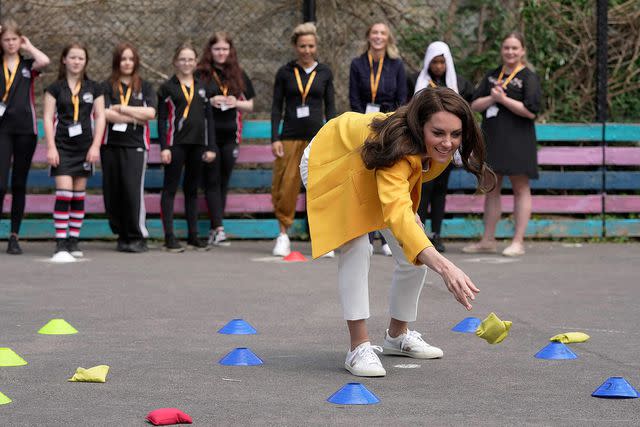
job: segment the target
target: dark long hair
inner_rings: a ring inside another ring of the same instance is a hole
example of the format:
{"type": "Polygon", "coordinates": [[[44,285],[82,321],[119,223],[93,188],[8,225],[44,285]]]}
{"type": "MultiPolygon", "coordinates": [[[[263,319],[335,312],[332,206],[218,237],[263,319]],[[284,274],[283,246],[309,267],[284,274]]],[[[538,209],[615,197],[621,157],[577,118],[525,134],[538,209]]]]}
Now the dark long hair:
{"type": "Polygon", "coordinates": [[[224,64],[221,64],[222,72],[221,80],[228,86],[229,94],[239,97],[245,90],[245,86],[241,68],[238,62],[237,53],[231,37],[227,32],[220,31],[214,33],[209,39],[203,50],[202,56],[197,68],[200,73],[200,77],[205,81],[210,82],[213,78],[214,63],[213,56],[211,49],[213,45],[221,41],[226,41],[229,45],[230,49],[229,54],[224,64]]]}
{"type": "Polygon", "coordinates": [[[425,125],[436,112],[448,112],[458,117],[462,123],[462,144],[459,148],[464,168],[475,175],[478,180],[478,191],[483,192],[491,191],[495,185],[495,175],[485,163],[486,153],[483,135],[475,120],[473,113],[465,100],[451,89],[443,87],[425,89],[417,93],[408,104],[397,109],[395,113],[387,117],[375,119],[370,125],[373,132],[365,142],[361,154],[364,163],[368,169],[387,167],[391,166],[406,156],[419,154],[423,156],[427,152],[423,134],[425,125]]]}
{"type": "Polygon", "coordinates": [[[137,49],[131,44],[127,42],[121,42],[114,48],[112,58],[112,70],[109,81],[113,89],[113,94],[118,94],[119,90],[120,79],[122,75],[120,69],[120,65],[123,54],[127,49],[132,51],[134,66],[131,78],[131,84],[132,92],[137,93],[141,92],[142,81],[139,75],[139,67],[140,61],[137,49]]]}
{"type": "Polygon", "coordinates": [[[86,71],[89,61],[89,54],[87,49],[85,45],[78,41],[73,41],[64,47],[60,57],[59,63],[59,67],[57,79],[62,80],[66,78],[66,69],[65,65],[63,61],[72,48],[82,49],[85,53],[86,60],[84,68],[82,74],[81,79],[84,80],[89,79],[88,75],[86,71]]]}

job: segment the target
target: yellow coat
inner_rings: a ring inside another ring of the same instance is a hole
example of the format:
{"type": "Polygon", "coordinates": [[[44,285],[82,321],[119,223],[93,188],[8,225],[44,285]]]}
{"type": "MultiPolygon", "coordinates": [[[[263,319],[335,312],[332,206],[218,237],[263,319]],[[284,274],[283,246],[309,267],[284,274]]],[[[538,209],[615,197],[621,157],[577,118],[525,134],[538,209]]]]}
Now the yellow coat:
{"type": "Polygon", "coordinates": [[[415,213],[419,205],[422,183],[434,179],[447,167],[448,163],[431,163],[428,172],[422,172],[422,160],[420,155],[407,156],[391,167],[367,170],[362,160],[360,148],[371,132],[369,125],[375,117],[385,117],[383,113],[364,114],[349,112],[327,122],[314,138],[309,156],[307,190],[307,211],[312,243],[312,256],[316,258],[341,246],[348,241],[372,231],[389,228],[398,240],[408,260],[418,265],[417,256],[424,249],[432,245],[424,231],[415,221],[415,213]]]}

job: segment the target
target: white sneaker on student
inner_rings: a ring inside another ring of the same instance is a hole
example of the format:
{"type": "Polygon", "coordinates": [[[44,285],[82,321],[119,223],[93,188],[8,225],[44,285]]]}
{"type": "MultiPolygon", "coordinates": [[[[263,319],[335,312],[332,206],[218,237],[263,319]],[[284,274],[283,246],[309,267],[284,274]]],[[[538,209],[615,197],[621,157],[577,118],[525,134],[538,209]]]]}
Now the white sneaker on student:
{"type": "Polygon", "coordinates": [[[348,351],[345,362],[345,368],[351,373],[356,376],[367,377],[380,377],[386,375],[386,371],[383,366],[374,350],[383,351],[383,349],[379,346],[373,346],[368,342],[364,342],[358,346],[352,351],[348,351]]]}
{"type": "Polygon", "coordinates": [[[392,256],[392,253],[390,248],[388,244],[385,243],[381,248],[382,252],[385,256],[392,256]]]}
{"type": "Polygon", "coordinates": [[[280,256],[285,257],[289,255],[291,251],[290,248],[290,241],[288,235],[282,233],[277,237],[275,246],[272,252],[274,256],[280,256]]]}
{"type": "Polygon", "coordinates": [[[385,354],[392,355],[398,355],[421,359],[430,359],[443,357],[443,351],[439,348],[430,345],[421,338],[421,334],[416,331],[407,330],[406,333],[394,338],[390,337],[387,329],[385,333],[385,337],[383,346],[385,354]]]}
{"type": "Polygon", "coordinates": [[[230,242],[228,242],[226,235],[224,230],[210,230],[208,242],[208,246],[230,246],[230,242]]]}

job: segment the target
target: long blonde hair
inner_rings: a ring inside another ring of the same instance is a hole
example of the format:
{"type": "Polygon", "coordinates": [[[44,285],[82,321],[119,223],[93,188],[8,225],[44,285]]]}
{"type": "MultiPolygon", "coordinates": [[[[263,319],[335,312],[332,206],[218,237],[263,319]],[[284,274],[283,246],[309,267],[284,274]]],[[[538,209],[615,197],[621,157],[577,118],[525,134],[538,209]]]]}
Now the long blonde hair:
{"type": "Polygon", "coordinates": [[[367,53],[370,48],[370,44],[368,38],[373,27],[374,26],[380,24],[384,25],[386,28],[388,33],[388,37],[386,50],[386,54],[389,58],[396,59],[400,57],[399,50],[397,46],[395,37],[390,27],[387,23],[381,21],[372,23],[368,28],[365,34],[366,43],[364,49],[362,53],[367,53]]]}

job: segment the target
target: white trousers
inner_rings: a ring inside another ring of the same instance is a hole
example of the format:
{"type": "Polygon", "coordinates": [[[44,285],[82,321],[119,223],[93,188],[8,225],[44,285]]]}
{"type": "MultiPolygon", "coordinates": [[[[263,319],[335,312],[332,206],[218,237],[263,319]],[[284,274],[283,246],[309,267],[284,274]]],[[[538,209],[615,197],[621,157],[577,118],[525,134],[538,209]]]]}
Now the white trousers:
{"type": "MultiPolygon", "coordinates": [[[[371,256],[368,235],[365,234],[346,243],[339,248],[338,282],[341,301],[345,320],[355,320],[366,319],[370,317],[369,306],[368,279],[371,256]]],[[[418,301],[426,276],[427,270],[425,266],[417,267],[407,260],[393,233],[388,228],[380,231],[385,238],[392,252],[395,263],[390,292],[390,317],[401,321],[410,322],[416,321],[418,301]]]]}

